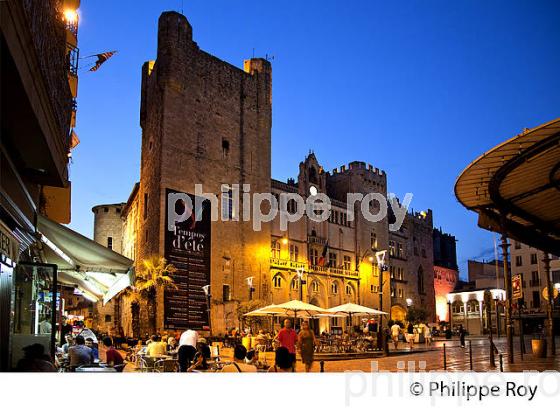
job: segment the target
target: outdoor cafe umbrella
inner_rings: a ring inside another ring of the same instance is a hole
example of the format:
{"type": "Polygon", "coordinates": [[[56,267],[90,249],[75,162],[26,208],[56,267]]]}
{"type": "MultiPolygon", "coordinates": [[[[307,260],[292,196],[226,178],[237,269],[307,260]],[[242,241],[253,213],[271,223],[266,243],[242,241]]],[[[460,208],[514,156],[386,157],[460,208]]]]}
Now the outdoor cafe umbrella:
{"type": "Polygon", "coordinates": [[[330,312],[320,307],[297,300],[292,300],[288,302],[259,309],[262,313],[266,313],[283,314],[287,316],[293,313],[294,319],[298,319],[298,314],[300,318],[307,318],[316,316],[320,314],[326,314],[330,312]]]}
{"type": "Polygon", "coordinates": [[[375,309],[360,305],[352,303],[348,303],[341,305],[337,306],[327,309],[327,312],[332,313],[342,313],[350,315],[363,316],[383,315],[387,315],[389,313],[375,309]]]}
{"type": "Polygon", "coordinates": [[[388,315],[388,313],[379,310],[356,304],[352,303],[347,303],[342,305],[337,306],[327,309],[328,312],[331,313],[345,314],[349,316],[351,322],[353,315],[358,316],[388,315]]]}

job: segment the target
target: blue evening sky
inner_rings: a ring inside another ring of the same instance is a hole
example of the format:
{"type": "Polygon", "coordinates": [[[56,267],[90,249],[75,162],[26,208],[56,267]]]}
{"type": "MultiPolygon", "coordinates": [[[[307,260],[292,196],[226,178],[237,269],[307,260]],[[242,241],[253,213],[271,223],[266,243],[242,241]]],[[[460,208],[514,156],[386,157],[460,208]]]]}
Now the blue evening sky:
{"type": "MultiPolygon", "coordinates": [[[[559,117],[560,99],[560,2],[553,0],[483,0],[257,1],[250,2],[197,0],[184,0],[184,12],[193,27],[194,39],[202,49],[241,68],[243,59],[273,54],[273,96],[272,175],[281,181],[297,175],[299,163],[312,148],[326,170],[359,159],[387,171],[390,190],[402,198],[407,191],[415,194],[411,206],[416,210],[433,209],[435,226],[457,236],[458,262],[465,277],[467,258],[493,258],[492,234],[477,228],[475,214],[464,209],[454,197],[453,187],[458,174],[478,155],[527,128],[559,117]]],[[[135,1],[85,0],[80,10],[79,44],[82,56],[118,49],[118,53],[96,73],[80,71],[77,131],[82,143],[74,150],[71,177],[73,187],[71,227],[91,238],[93,229],[92,205],[126,201],[134,183],[139,179],[141,131],[139,125],[140,76],[142,62],[156,57],[158,15],[165,10],[181,11],[181,0],[135,1]]]]}

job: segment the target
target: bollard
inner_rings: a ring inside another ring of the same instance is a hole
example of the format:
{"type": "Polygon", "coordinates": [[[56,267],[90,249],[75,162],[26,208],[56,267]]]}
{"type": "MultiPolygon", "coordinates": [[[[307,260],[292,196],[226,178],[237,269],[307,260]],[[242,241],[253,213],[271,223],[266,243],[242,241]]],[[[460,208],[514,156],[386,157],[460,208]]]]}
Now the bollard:
{"type": "Polygon", "coordinates": [[[324,360],[321,360],[320,363],[320,372],[323,373],[324,371],[324,360]]]}
{"type": "Polygon", "coordinates": [[[500,370],[500,372],[503,372],[503,354],[499,354],[500,370]]]}
{"type": "Polygon", "coordinates": [[[469,340],[469,355],[470,367],[470,371],[473,371],[473,366],[472,349],[472,341],[469,340]]]}
{"type": "Polygon", "coordinates": [[[443,343],[443,362],[444,370],[448,369],[447,368],[446,353],[446,345],[447,344],[443,343]]]}

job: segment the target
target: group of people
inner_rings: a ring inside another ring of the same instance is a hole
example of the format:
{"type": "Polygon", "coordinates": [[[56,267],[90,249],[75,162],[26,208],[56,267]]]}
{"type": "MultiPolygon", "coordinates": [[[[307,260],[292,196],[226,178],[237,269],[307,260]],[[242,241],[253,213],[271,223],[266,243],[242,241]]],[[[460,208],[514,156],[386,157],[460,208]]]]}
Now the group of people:
{"type": "Polygon", "coordinates": [[[408,343],[410,350],[413,350],[416,337],[416,335],[422,334],[423,335],[426,347],[431,346],[432,342],[432,331],[430,327],[426,324],[421,324],[414,326],[412,322],[409,322],[405,329],[403,328],[396,322],[390,326],[389,331],[394,348],[397,351],[399,342],[399,337],[402,333],[406,342],[408,343]]]}
{"type": "MultiPolygon", "coordinates": [[[[65,342],[61,347],[57,347],[55,361],[53,362],[48,354],[46,354],[44,345],[37,343],[27,346],[23,348],[24,356],[17,364],[16,370],[23,372],[56,372],[59,368],[64,368],[69,371],[73,371],[82,366],[89,366],[100,363],[98,348],[91,337],[85,338],[81,335],[74,336],[66,333],[65,342]]],[[[103,338],[103,344],[105,348],[105,357],[104,366],[113,367],[118,371],[122,371],[124,367],[124,360],[121,354],[114,347],[110,337],[103,338]]]]}

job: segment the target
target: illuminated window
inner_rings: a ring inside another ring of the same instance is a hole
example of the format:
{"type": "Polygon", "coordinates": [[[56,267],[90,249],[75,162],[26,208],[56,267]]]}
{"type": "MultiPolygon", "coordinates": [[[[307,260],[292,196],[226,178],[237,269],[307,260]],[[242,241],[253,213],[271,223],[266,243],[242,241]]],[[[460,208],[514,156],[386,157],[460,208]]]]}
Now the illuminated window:
{"type": "Polygon", "coordinates": [[[343,266],[345,270],[350,270],[351,268],[351,260],[350,256],[345,255],[343,258],[343,266]]]}
{"type": "Polygon", "coordinates": [[[309,250],[309,260],[311,265],[317,265],[318,263],[318,253],[317,249],[313,249],[313,248],[309,250]]]}
{"type": "Polygon", "coordinates": [[[299,256],[299,251],[298,246],[292,244],[291,243],[289,247],[290,259],[292,261],[296,261],[297,263],[299,256]]]}
{"type": "Polygon", "coordinates": [[[222,221],[228,221],[233,219],[233,192],[231,188],[227,186],[222,186],[222,221]]]}
{"type": "Polygon", "coordinates": [[[277,240],[273,240],[271,244],[271,254],[272,258],[280,258],[280,244],[277,240]]]}

